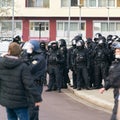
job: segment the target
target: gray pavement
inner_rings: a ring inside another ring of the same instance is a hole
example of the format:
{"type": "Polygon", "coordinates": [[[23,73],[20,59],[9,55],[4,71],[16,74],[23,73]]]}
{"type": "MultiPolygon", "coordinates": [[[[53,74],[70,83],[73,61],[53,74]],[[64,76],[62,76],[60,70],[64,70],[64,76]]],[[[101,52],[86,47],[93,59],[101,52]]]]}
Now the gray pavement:
{"type": "MultiPolygon", "coordinates": [[[[73,89],[70,87],[68,87],[69,90],[77,96],[86,101],[96,105],[103,108],[104,109],[111,112],[113,108],[114,103],[113,94],[113,89],[108,89],[110,90],[106,91],[102,94],[99,93],[99,90],[84,90],[78,91],[74,89],[73,89]]],[[[72,74],[70,70],[69,75],[71,82],[71,84],[73,84],[72,81],[72,74]]]]}
{"type": "MultiPolygon", "coordinates": [[[[89,107],[85,105],[81,104],[81,103],[76,101],[70,97],[68,97],[65,93],[49,92],[48,93],[44,92],[43,93],[43,100],[44,100],[42,104],[41,103],[40,112],[40,120],[109,120],[111,115],[103,111],[99,110],[98,110],[95,108],[89,107]]],[[[0,120],[6,120],[6,118],[5,109],[0,107],[0,120]]]]}
{"type": "Polygon", "coordinates": [[[86,101],[96,105],[105,109],[109,111],[112,111],[114,103],[113,94],[113,89],[111,89],[107,91],[106,91],[102,94],[99,93],[99,90],[80,90],[80,91],[73,89],[70,87],[68,89],[77,96],[86,101]]]}

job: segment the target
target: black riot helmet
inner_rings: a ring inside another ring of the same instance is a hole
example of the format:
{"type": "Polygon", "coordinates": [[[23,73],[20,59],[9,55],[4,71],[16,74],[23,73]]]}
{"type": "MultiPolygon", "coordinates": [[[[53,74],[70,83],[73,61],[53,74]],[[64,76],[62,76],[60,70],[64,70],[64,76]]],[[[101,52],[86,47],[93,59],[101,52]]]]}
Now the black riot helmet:
{"type": "Polygon", "coordinates": [[[66,47],[67,46],[66,43],[65,39],[61,39],[58,41],[59,47],[66,47]]]}
{"type": "Polygon", "coordinates": [[[74,38],[72,41],[72,46],[75,47],[76,47],[76,40],[74,38]]]}
{"type": "Polygon", "coordinates": [[[57,41],[53,41],[52,40],[51,45],[52,50],[57,50],[58,48],[58,42],[57,41]]]}
{"type": "Polygon", "coordinates": [[[89,44],[93,42],[91,38],[87,38],[87,39],[86,43],[89,44]]]}
{"type": "Polygon", "coordinates": [[[99,38],[98,43],[99,46],[105,46],[106,42],[106,38],[103,36],[99,38]]]}
{"type": "Polygon", "coordinates": [[[80,35],[75,36],[74,38],[76,41],[81,40],[82,40],[82,36],[80,35]]]}
{"type": "Polygon", "coordinates": [[[94,40],[97,44],[99,41],[99,40],[102,36],[102,34],[98,33],[96,33],[94,37],[94,40]]]}
{"type": "Polygon", "coordinates": [[[75,47],[76,47],[76,45],[77,41],[82,40],[82,39],[81,35],[79,35],[75,36],[72,40],[72,46],[75,47]]]}
{"type": "Polygon", "coordinates": [[[46,43],[43,41],[41,41],[40,44],[40,48],[43,50],[47,49],[46,48],[46,43]]]}
{"type": "Polygon", "coordinates": [[[83,49],[85,44],[84,45],[84,41],[82,40],[78,40],[76,44],[76,47],[79,49],[83,49]]]}
{"type": "Polygon", "coordinates": [[[112,44],[113,40],[112,39],[113,35],[108,35],[107,38],[107,42],[109,46],[112,44]]]}
{"type": "Polygon", "coordinates": [[[17,36],[13,38],[13,42],[15,42],[19,44],[21,43],[21,38],[18,34],[17,36]]]}
{"type": "Polygon", "coordinates": [[[107,41],[112,40],[113,35],[108,35],[107,37],[107,41]]]}
{"type": "Polygon", "coordinates": [[[86,40],[87,46],[89,49],[91,46],[92,48],[91,43],[93,43],[92,39],[91,38],[87,38],[87,42],[86,40]]]}

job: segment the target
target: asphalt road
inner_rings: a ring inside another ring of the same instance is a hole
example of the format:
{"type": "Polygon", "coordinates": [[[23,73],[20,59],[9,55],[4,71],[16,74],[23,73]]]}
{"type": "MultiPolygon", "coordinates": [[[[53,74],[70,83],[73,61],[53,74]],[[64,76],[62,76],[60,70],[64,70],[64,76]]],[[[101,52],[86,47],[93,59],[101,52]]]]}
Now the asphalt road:
{"type": "MultiPolygon", "coordinates": [[[[89,106],[80,103],[63,93],[51,92],[47,92],[49,93],[44,92],[43,94],[43,98],[44,100],[42,104],[41,103],[40,112],[40,120],[110,120],[110,114],[109,114],[105,112],[92,107],[87,107],[89,106]]],[[[1,107],[0,108],[0,120],[6,120],[6,116],[5,109],[1,107]]]]}

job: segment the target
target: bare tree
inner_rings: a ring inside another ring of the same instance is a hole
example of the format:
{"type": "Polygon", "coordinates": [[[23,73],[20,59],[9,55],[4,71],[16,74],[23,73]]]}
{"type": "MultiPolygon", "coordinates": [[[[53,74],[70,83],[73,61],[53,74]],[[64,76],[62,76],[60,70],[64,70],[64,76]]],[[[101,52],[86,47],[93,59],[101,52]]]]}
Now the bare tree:
{"type": "Polygon", "coordinates": [[[0,37],[4,37],[7,36],[5,37],[9,36],[8,33],[7,29],[5,30],[6,29],[2,30],[2,28],[6,28],[5,27],[7,28],[8,26],[9,29],[10,25],[9,27],[7,23],[7,26],[4,24],[4,21],[11,19],[9,16],[11,12],[12,8],[12,0],[0,0],[0,37]]]}
{"type": "Polygon", "coordinates": [[[6,16],[9,15],[10,10],[12,6],[12,0],[0,0],[0,18],[4,17],[8,17],[6,16]]]}

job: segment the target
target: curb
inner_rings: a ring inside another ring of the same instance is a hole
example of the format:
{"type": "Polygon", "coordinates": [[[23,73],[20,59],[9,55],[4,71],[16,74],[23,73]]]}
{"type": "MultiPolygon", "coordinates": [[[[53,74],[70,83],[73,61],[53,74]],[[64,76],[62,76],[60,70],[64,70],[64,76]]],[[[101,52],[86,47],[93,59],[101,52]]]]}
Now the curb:
{"type": "Polygon", "coordinates": [[[70,87],[68,87],[68,90],[73,93],[77,96],[86,101],[97,106],[105,109],[111,111],[113,108],[114,104],[110,102],[109,102],[106,100],[95,97],[97,96],[91,95],[89,94],[84,91],[79,91],[75,90],[70,87]]]}

